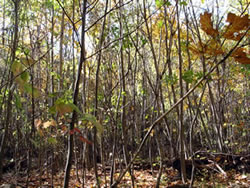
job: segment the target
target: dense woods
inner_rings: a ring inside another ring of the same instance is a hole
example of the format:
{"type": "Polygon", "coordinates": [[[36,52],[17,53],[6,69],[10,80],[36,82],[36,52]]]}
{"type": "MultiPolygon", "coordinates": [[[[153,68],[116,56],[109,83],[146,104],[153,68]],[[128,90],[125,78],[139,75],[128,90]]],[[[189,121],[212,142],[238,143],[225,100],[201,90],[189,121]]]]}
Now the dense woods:
{"type": "Polygon", "coordinates": [[[250,102],[249,15],[249,0],[224,1],[214,0],[82,0],[1,0],[0,5],[0,164],[0,184],[10,183],[13,187],[170,187],[232,186],[236,185],[244,187],[250,186],[250,110],[250,102]]]}

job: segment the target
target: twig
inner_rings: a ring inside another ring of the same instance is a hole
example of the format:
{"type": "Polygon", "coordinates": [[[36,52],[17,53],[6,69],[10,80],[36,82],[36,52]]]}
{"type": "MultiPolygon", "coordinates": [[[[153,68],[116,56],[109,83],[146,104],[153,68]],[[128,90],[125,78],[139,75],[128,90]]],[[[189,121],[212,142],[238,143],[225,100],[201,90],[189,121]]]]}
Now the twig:
{"type": "Polygon", "coordinates": [[[238,46],[248,32],[250,28],[249,26],[248,28],[244,34],[241,38],[236,44],[221,61],[218,62],[214,67],[210,69],[211,70],[202,77],[195,85],[194,87],[189,90],[186,94],[173,105],[168,111],[164,113],[157,119],[152,123],[149,129],[143,139],[139,147],[135,153],[129,164],[127,165],[126,169],[122,172],[121,172],[119,177],[118,178],[115,183],[113,183],[111,187],[115,187],[119,184],[123,177],[134,161],[139,153],[146,142],[147,139],[156,125],[167,115],[174,109],[186,98],[210,75],[219,65],[227,60],[238,46]]]}

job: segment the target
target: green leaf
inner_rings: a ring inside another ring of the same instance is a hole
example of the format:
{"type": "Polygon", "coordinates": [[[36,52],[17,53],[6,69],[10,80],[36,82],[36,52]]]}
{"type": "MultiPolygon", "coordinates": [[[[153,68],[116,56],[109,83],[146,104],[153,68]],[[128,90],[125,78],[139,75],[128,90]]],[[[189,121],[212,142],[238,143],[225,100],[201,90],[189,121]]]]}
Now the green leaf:
{"type": "Polygon", "coordinates": [[[29,79],[29,73],[26,71],[21,74],[21,79],[25,82],[27,82],[29,79]]]}
{"type": "Polygon", "coordinates": [[[25,92],[29,93],[27,94],[32,94],[32,86],[30,84],[26,83],[23,85],[23,87],[25,92]]]}
{"type": "Polygon", "coordinates": [[[21,51],[19,47],[16,51],[16,56],[17,56],[23,52],[21,51]]]}
{"type": "Polygon", "coordinates": [[[240,72],[244,73],[245,75],[246,73],[246,77],[249,77],[250,75],[250,64],[241,64],[241,67],[240,72]]]}
{"type": "Polygon", "coordinates": [[[192,70],[188,70],[184,72],[182,78],[183,76],[183,80],[188,83],[192,83],[194,80],[194,74],[192,70]]]}
{"type": "Polygon", "coordinates": [[[170,85],[175,84],[176,84],[178,80],[178,78],[176,74],[172,74],[170,77],[170,75],[166,75],[165,78],[165,80],[167,84],[172,84],[170,85]]]}
{"type": "Polygon", "coordinates": [[[187,2],[186,1],[182,1],[181,0],[180,5],[187,6],[187,2]]]}
{"type": "Polygon", "coordinates": [[[18,110],[19,108],[21,110],[22,109],[22,105],[20,96],[17,94],[15,94],[15,104],[18,110]]]}
{"type": "Polygon", "coordinates": [[[40,142],[30,138],[30,140],[36,148],[40,148],[39,147],[40,142]]]}
{"type": "Polygon", "coordinates": [[[143,47],[147,42],[147,39],[142,36],[141,35],[141,39],[140,37],[142,44],[143,47]]]}
{"type": "Polygon", "coordinates": [[[104,95],[100,93],[98,95],[98,101],[102,101],[104,99],[104,95]]]}
{"type": "Polygon", "coordinates": [[[51,98],[59,97],[61,93],[59,92],[53,92],[55,93],[50,93],[47,95],[51,98]]]}
{"type": "Polygon", "coordinates": [[[23,86],[24,91],[27,92],[31,97],[32,95],[32,91],[33,93],[34,98],[38,98],[40,95],[40,91],[36,88],[32,88],[32,85],[28,83],[24,83],[23,86]]]}
{"type": "Polygon", "coordinates": [[[33,88],[33,92],[34,98],[37,98],[41,96],[40,90],[36,89],[38,88],[33,88]]]}
{"type": "Polygon", "coordinates": [[[74,110],[78,113],[81,114],[82,114],[82,113],[78,107],[74,104],[72,103],[67,104],[74,110]]]}
{"type": "Polygon", "coordinates": [[[112,32],[116,39],[117,38],[119,37],[119,28],[116,26],[112,26],[114,27],[111,27],[112,32]]]}
{"type": "Polygon", "coordinates": [[[162,28],[163,24],[164,24],[163,20],[159,20],[158,23],[158,27],[161,28],[162,28]]]}
{"type": "Polygon", "coordinates": [[[159,8],[163,6],[163,5],[170,6],[171,4],[169,0],[156,0],[155,3],[157,8],[159,8]]]}
{"type": "Polygon", "coordinates": [[[164,1],[162,0],[156,0],[155,3],[158,9],[159,8],[164,4],[164,1]]]}
{"type": "Polygon", "coordinates": [[[96,117],[90,114],[84,114],[82,118],[82,120],[86,120],[89,121],[96,127],[98,134],[102,134],[103,132],[103,127],[96,119],[96,117]]]}
{"type": "Polygon", "coordinates": [[[170,6],[171,5],[170,1],[166,1],[165,4],[166,6],[170,6]]]}
{"type": "Polygon", "coordinates": [[[82,116],[82,120],[86,120],[92,122],[96,121],[96,120],[95,116],[94,116],[90,114],[85,114],[82,116]]]}
{"type": "Polygon", "coordinates": [[[44,2],[46,3],[44,3],[47,8],[52,8],[53,6],[53,2],[48,0],[46,1],[44,2]]]}
{"type": "Polygon", "coordinates": [[[23,49],[24,47],[24,53],[27,55],[31,54],[30,53],[30,49],[24,46],[23,49]]]}
{"type": "Polygon", "coordinates": [[[50,137],[47,139],[48,143],[53,145],[57,144],[57,142],[56,138],[52,137],[50,137]]]}
{"type": "Polygon", "coordinates": [[[54,114],[56,114],[57,110],[56,112],[56,106],[55,105],[49,108],[49,113],[54,114]]]}
{"type": "Polygon", "coordinates": [[[125,37],[123,41],[123,49],[126,49],[133,46],[132,42],[130,41],[129,37],[125,37]]]}
{"type": "Polygon", "coordinates": [[[203,72],[201,71],[197,72],[195,74],[196,79],[199,80],[203,77],[203,72]]]}
{"type": "Polygon", "coordinates": [[[75,110],[77,113],[82,114],[82,113],[76,105],[72,103],[70,103],[64,102],[66,101],[61,98],[59,98],[55,103],[55,105],[50,108],[50,113],[54,114],[54,113],[58,112],[60,115],[64,115],[64,114],[73,112],[75,110]]]}

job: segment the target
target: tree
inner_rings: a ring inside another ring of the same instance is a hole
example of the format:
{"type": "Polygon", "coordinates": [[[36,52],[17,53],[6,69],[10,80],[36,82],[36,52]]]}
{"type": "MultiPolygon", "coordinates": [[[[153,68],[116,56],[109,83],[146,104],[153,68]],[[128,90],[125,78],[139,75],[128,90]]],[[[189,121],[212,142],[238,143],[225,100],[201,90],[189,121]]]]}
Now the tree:
{"type": "MultiPolygon", "coordinates": [[[[248,97],[249,77],[248,35],[249,31],[249,17],[247,13],[249,4],[245,1],[238,1],[226,9],[222,8],[219,1],[204,10],[207,0],[198,5],[191,1],[121,1],[58,1],[28,1],[0,1],[1,19],[0,82],[0,136],[1,140],[0,155],[0,168],[4,177],[6,171],[26,174],[26,182],[24,186],[28,187],[33,176],[33,169],[39,169],[39,186],[42,186],[44,177],[53,186],[59,184],[69,188],[73,181],[78,185],[89,185],[88,175],[94,176],[96,187],[107,186],[114,187],[122,185],[129,177],[132,187],[138,186],[138,169],[147,168],[155,179],[153,184],[157,187],[170,185],[162,180],[165,173],[164,166],[175,161],[180,161],[178,168],[181,174],[183,183],[197,184],[194,179],[189,182],[191,158],[193,167],[192,177],[196,176],[193,169],[197,167],[197,154],[201,151],[207,154],[204,159],[214,160],[214,165],[224,160],[217,153],[225,153],[228,162],[233,157],[228,154],[245,158],[249,139],[248,97]],[[63,166],[65,171],[63,182],[58,180],[63,166]]],[[[216,169],[223,174],[230,166],[226,164],[216,169]]]]}

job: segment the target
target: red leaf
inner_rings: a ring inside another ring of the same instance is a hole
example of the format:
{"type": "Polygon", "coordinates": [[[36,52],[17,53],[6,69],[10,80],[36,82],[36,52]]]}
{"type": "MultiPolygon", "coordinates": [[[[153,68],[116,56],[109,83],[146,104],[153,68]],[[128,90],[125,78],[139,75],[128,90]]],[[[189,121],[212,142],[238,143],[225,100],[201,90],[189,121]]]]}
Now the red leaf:
{"type": "Polygon", "coordinates": [[[81,141],[86,143],[92,145],[92,142],[82,136],[79,136],[79,138],[81,141]]]}
{"type": "Polygon", "coordinates": [[[73,129],[74,130],[70,130],[69,133],[70,135],[74,134],[75,130],[73,129]]]}
{"type": "Polygon", "coordinates": [[[75,132],[77,132],[81,134],[81,132],[78,128],[74,128],[75,132]]]}

